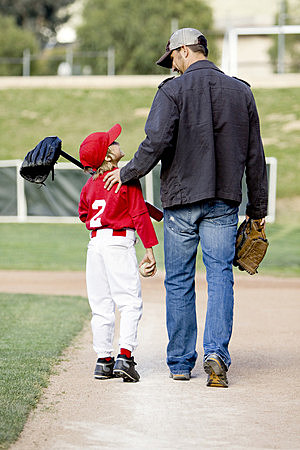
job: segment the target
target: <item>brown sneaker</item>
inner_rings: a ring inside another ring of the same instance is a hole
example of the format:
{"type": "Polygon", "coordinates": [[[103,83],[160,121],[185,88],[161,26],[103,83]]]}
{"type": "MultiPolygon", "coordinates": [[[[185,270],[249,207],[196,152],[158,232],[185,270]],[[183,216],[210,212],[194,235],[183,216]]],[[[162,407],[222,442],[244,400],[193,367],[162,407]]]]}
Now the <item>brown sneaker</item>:
{"type": "Polygon", "coordinates": [[[204,369],[208,376],[207,382],[207,386],[212,387],[219,387],[228,388],[228,381],[226,373],[227,372],[227,368],[221,358],[215,353],[207,355],[204,361],[204,369]]]}

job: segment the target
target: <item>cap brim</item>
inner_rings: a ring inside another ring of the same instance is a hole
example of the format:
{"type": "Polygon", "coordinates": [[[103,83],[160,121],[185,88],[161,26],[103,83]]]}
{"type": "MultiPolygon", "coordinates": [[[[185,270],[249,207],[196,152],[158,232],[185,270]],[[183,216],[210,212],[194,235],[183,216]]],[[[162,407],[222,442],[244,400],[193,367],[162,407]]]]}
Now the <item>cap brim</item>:
{"type": "Polygon", "coordinates": [[[122,130],[121,126],[118,124],[114,125],[108,132],[109,137],[109,141],[108,145],[111,145],[117,138],[120,134],[122,130]]]}
{"type": "Polygon", "coordinates": [[[165,53],[156,63],[156,64],[161,66],[167,68],[171,69],[172,67],[172,63],[171,56],[172,50],[166,52],[165,53]]]}

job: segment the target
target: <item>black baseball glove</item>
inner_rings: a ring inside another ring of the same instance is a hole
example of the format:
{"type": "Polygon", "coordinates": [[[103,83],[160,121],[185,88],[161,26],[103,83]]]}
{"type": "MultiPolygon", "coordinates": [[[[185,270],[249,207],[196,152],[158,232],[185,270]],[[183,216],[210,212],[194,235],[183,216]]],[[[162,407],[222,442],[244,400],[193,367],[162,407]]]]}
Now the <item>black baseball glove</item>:
{"type": "Polygon", "coordinates": [[[20,171],[21,176],[28,181],[39,184],[43,184],[52,170],[52,179],[54,179],[54,166],[58,159],[61,154],[61,147],[62,141],[56,136],[50,136],[43,139],[34,149],[27,153],[21,166],[20,171]]]}
{"type": "Polygon", "coordinates": [[[234,258],[233,265],[238,267],[242,271],[246,271],[252,275],[257,273],[257,269],[265,255],[269,244],[265,234],[264,228],[261,224],[261,219],[247,219],[242,222],[237,232],[235,257],[234,258]]]}

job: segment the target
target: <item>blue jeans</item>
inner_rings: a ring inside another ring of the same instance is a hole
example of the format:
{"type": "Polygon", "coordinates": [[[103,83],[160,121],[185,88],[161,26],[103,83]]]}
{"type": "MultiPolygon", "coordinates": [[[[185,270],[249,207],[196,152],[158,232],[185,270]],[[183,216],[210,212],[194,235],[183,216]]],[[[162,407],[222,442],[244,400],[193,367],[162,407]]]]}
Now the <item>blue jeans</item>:
{"type": "Polygon", "coordinates": [[[183,206],[164,209],[164,243],[166,278],[165,277],[167,326],[169,341],[167,349],[167,363],[172,373],[176,374],[189,372],[193,369],[198,355],[196,351],[197,329],[197,324],[195,302],[195,275],[197,248],[200,240],[208,285],[208,297],[205,328],[203,339],[204,357],[211,353],[218,353],[228,368],[231,362],[228,347],[232,332],[233,314],[233,282],[232,263],[235,251],[235,243],[238,219],[238,207],[218,199],[213,199],[183,206]]]}

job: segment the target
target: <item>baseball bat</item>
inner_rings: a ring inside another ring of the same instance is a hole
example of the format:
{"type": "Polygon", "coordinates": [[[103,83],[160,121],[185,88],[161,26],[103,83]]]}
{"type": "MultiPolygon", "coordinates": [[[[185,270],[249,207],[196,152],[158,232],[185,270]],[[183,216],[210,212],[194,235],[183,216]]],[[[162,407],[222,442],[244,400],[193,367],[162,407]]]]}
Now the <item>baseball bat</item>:
{"type": "Polygon", "coordinates": [[[69,154],[62,150],[60,150],[60,155],[64,157],[71,162],[77,166],[82,169],[84,169],[84,167],[81,163],[80,161],[79,161],[69,154]]]}

